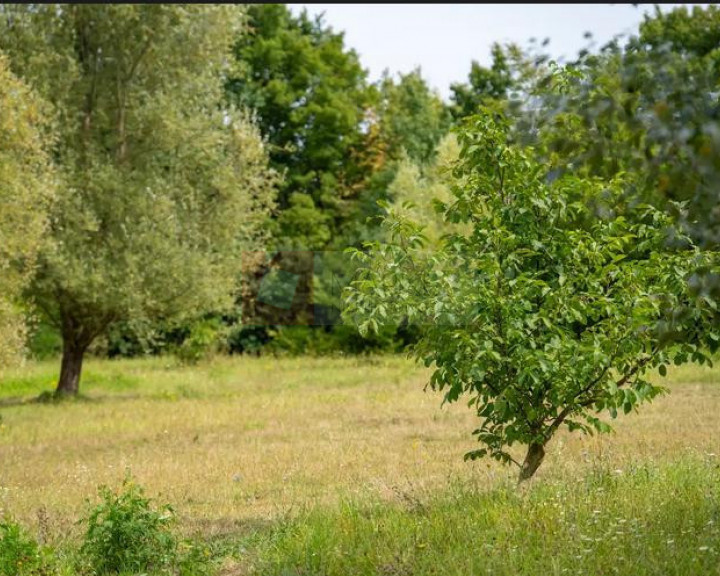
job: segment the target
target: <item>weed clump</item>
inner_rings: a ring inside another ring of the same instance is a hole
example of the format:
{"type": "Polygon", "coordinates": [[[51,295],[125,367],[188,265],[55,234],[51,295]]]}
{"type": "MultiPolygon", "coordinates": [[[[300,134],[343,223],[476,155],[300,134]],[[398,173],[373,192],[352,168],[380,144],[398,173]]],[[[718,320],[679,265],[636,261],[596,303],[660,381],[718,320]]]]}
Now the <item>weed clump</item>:
{"type": "Polygon", "coordinates": [[[177,561],[178,542],[172,531],[175,517],[172,508],[166,504],[154,506],[152,500],[146,497],[142,488],[127,475],[119,490],[114,491],[105,486],[98,488],[101,502],[92,508],[87,518],[82,520],[87,526],[80,554],[83,560],[95,574],[137,573],[160,572],[171,568],[177,561]]]}
{"type": "Polygon", "coordinates": [[[35,540],[17,523],[10,518],[0,521],[0,576],[32,576],[43,574],[43,561],[40,548],[35,540]]]}

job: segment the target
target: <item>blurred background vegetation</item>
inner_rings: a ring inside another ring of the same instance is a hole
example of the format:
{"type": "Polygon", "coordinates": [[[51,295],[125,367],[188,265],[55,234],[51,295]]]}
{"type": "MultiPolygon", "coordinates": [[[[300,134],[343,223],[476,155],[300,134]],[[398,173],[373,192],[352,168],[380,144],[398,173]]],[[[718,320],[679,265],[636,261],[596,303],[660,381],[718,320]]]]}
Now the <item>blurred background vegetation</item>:
{"type": "MultiPolygon", "coordinates": [[[[539,45],[494,44],[491,66],[472,63],[466,82],[451,85],[451,100],[445,103],[418,70],[370,82],[357,53],[321,18],[292,13],[286,5],[246,5],[232,10],[234,19],[207,50],[228,49],[224,64],[210,70],[221,89],[212,95],[222,110],[240,110],[262,138],[266,159],[256,175],[274,189],[274,202],[258,211],[264,236],[251,249],[276,254],[292,250],[312,250],[323,260],[310,288],[314,315],[291,326],[266,321],[253,323],[243,311],[250,299],[243,291],[244,276],[237,273],[231,301],[218,299],[217,306],[173,303],[185,310],[138,311],[134,303],[105,322],[87,349],[94,355],[120,357],[174,353],[189,363],[216,352],[235,354],[337,354],[400,350],[414,341],[416,328],[390,325],[369,340],[360,337],[355,327],[339,324],[340,290],[354,272],[343,250],[382,237],[378,219],[384,202],[398,206],[411,200],[413,216],[425,225],[429,236],[438,240],[444,231],[432,207],[432,198],[447,199],[453,184],[447,169],[458,155],[453,129],[481,109],[502,111],[513,120],[513,138],[528,145],[547,166],[548,179],[570,170],[586,176],[610,178],[626,171],[635,174],[626,207],[643,200],[669,211],[703,248],[714,249],[720,239],[718,67],[720,63],[720,11],[716,6],[681,8],[647,15],[635,35],[580,54],[565,64],[554,63],[539,45]]],[[[43,164],[58,159],[58,138],[64,142],[62,103],[51,90],[87,90],[86,80],[60,80],[32,59],[29,42],[40,27],[49,31],[48,41],[58,46],[70,20],[45,8],[34,15],[9,4],[0,9],[2,72],[18,78],[39,102],[50,101],[44,113],[56,134],[34,162],[40,178],[52,178],[42,173],[43,164]]],[[[33,290],[9,294],[1,313],[15,317],[5,323],[18,335],[17,318],[32,309],[27,351],[34,358],[49,358],[63,352],[62,328],[52,317],[61,300],[51,304],[37,283],[33,290]]],[[[86,22],[96,43],[110,32],[92,23],[101,17],[116,18],[142,38],[147,19],[158,18],[171,30],[181,30],[190,46],[194,31],[147,9],[127,7],[114,14],[79,10],[72,22],[86,22]]],[[[716,273],[700,269],[690,280],[695,289],[714,299],[720,287],[716,273]]],[[[67,56],[54,56],[59,70],[86,65],[69,43],[67,56]]],[[[26,245],[7,260],[30,262],[38,248],[28,232],[26,245]]],[[[113,117],[118,107],[111,102],[104,114],[113,117]]],[[[45,201],[36,193],[30,200],[38,205],[45,201]]],[[[65,195],[62,184],[55,193],[65,195]]]]}

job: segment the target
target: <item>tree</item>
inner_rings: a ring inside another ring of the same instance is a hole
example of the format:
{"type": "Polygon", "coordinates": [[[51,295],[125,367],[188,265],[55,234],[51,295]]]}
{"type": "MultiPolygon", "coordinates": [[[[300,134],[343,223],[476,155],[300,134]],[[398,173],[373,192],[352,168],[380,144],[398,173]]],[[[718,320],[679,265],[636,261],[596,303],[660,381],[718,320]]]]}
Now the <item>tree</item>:
{"type": "Polygon", "coordinates": [[[63,357],[57,393],[77,394],[84,354],[91,343],[117,321],[142,318],[160,320],[195,316],[206,310],[218,310],[231,303],[242,250],[258,245],[272,201],[274,177],[267,167],[265,151],[257,131],[243,114],[222,105],[222,70],[243,15],[234,6],[115,5],[4,5],[0,10],[0,47],[9,52],[14,71],[35,87],[54,106],[59,138],[52,152],[58,168],[58,198],[51,213],[51,245],[41,251],[31,295],[63,336],[63,357]]]}
{"type": "Polygon", "coordinates": [[[20,356],[24,344],[25,330],[21,297],[33,271],[35,258],[45,230],[48,204],[51,199],[54,183],[47,153],[48,138],[45,106],[31,89],[10,72],[7,58],[0,54],[0,369],[20,356]]]}
{"type": "Polygon", "coordinates": [[[423,165],[414,163],[408,158],[400,162],[394,179],[388,188],[389,195],[392,200],[390,208],[399,217],[409,219],[422,227],[427,238],[427,246],[434,249],[441,240],[443,236],[458,227],[445,221],[437,209],[437,201],[448,202],[452,197],[452,176],[449,169],[458,159],[459,147],[455,133],[448,133],[436,147],[434,160],[423,165]]]}
{"type": "Polygon", "coordinates": [[[612,41],[597,54],[586,53],[565,67],[556,67],[536,87],[535,96],[543,103],[531,112],[533,133],[546,149],[546,159],[559,170],[570,169],[609,178],[623,171],[632,171],[639,177],[631,196],[664,207],[668,201],[685,201],[689,207],[683,222],[699,244],[710,247],[718,246],[720,215],[713,209],[717,204],[720,179],[720,105],[717,100],[719,55],[716,38],[720,37],[720,10],[712,6],[705,9],[696,6],[692,11],[682,7],[664,14],[658,10],[641,24],[638,35],[631,37],[624,46],[612,41]]]}
{"type": "Polygon", "coordinates": [[[388,159],[399,159],[402,151],[412,162],[423,163],[428,162],[433,158],[436,146],[443,136],[449,132],[451,119],[449,113],[438,94],[431,90],[422,76],[420,68],[406,74],[400,74],[397,83],[386,71],[379,83],[377,91],[377,102],[373,107],[378,129],[378,138],[381,143],[383,155],[388,159]]]}
{"type": "Polygon", "coordinates": [[[370,173],[353,207],[351,215],[335,245],[353,245],[360,246],[362,241],[374,238],[382,231],[377,227],[378,202],[392,201],[395,195],[392,189],[396,180],[408,175],[410,171],[428,167],[433,171],[440,144],[448,133],[451,125],[451,116],[439,96],[428,86],[418,69],[406,74],[400,74],[397,81],[386,72],[383,77],[373,88],[374,92],[364,147],[366,159],[371,165],[370,173]]]}
{"type": "Polygon", "coordinates": [[[488,106],[491,102],[504,100],[515,84],[513,64],[513,57],[519,57],[519,50],[514,46],[509,46],[506,51],[499,43],[494,43],[491,48],[492,64],[488,69],[473,59],[468,77],[468,83],[453,83],[450,88],[453,93],[451,97],[453,104],[451,108],[454,117],[458,119],[478,113],[481,106],[488,106]]]}
{"type": "Polygon", "coordinates": [[[336,33],[324,24],[321,17],[312,20],[305,11],[295,18],[284,4],[259,4],[248,7],[249,31],[238,37],[234,50],[238,71],[225,83],[228,100],[254,109],[261,131],[267,138],[272,166],[286,176],[279,190],[278,205],[281,213],[276,238],[283,247],[321,249],[347,216],[348,201],[356,195],[367,174],[367,167],[361,159],[364,140],[363,123],[369,102],[366,75],[355,52],[344,47],[343,33],[336,33]],[[306,235],[302,221],[310,211],[318,212],[312,219],[319,228],[306,235]]]}
{"type": "MultiPolygon", "coordinates": [[[[720,111],[718,92],[720,88],[720,7],[713,5],[705,7],[680,7],[664,14],[657,7],[654,16],[646,16],[637,36],[629,41],[625,69],[645,67],[640,91],[641,103],[637,115],[644,119],[648,145],[655,149],[648,159],[648,164],[657,176],[658,189],[666,197],[688,200],[688,211],[680,218],[698,244],[715,250],[720,244],[720,111]],[[643,117],[642,111],[651,107],[654,113],[643,117]]],[[[720,294],[720,278],[705,275],[706,288],[717,298],[720,294]]]]}
{"type": "Polygon", "coordinates": [[[629,412],[664,390],[647,377],[653,367],[665,375],[667,363],[707,360],[697,341],[717,347],[718,334],[712,331],[708,302],[694,302],[691,316],[673,317],[668,311],[693,300],[686,281],[694,269],[712,259],[709,253],[699,251],[664,212],[649,205],[638,205],[621,216],[613,214],[613,205],[630,183],[632,174],[610,180],[567,174],[549,181],[545,166],[533,159],[533,151],[508,143],[509,122],[484,115],[470,118],[459,133],[460,159],[454,170],[454,200],[442,206],[445,220],[470,227],[448,236],[436,251],[426,251],[421,226],[390,213],[387,219],[391,242],[370,244],[354,254],[365,266],[347,291],[345,316],[366,332],[405,315],[423,331],[413,353],[428,366],[435,365],[429,386],[443,392],[448,403],[467,395],[481,422],[475,434],[483,446],[465,456],[472,459],[487,455],[520,466],[519,480],[530,479],[543,461],[546,445],[561,427],[588,433],[610,429],[597,415],[601,413],[629,412]],[[515,459],[509,450],[516,442],[527,447],[524,460],[515,459]],[[675,235],[672,249],[667,239],[675,235]]]}
{"type": "Polygon", "coordinates": [[[653,15],[646,14],[643,21],[640,25],[638,37],[641,42],[656,50],[668,47],[674,51],[693,55],[699,57],[704,57],[717,52],[720,41],[720,8],[715,5],[709,5],[705,7],[697,6],[690,8],[686,6],[677,7],[664,14],[657,5],[653,15]]]}

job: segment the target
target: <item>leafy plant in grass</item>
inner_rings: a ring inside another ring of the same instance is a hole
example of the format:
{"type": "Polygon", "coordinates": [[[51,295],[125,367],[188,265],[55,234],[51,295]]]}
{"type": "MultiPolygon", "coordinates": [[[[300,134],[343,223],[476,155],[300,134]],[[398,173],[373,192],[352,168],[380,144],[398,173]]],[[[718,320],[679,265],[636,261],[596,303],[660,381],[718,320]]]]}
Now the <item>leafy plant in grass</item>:
{"type": "Polygon", "coordinates": [[[153,506],[151,500],[144,496],[143,490],[129,476],[124,480],[120,490],[115,491],[103,486],[98,490],[102,501],[91,509],[89,515],[84,521],[88,525],[81,549],[81,555],[96,574],[145,573],[171,568],[177,560],[177,541],[172,531],[172,526],[174,519],[173,510],[169,505],[153,506]]]}
{"type": "Polygon", "coordinates": [[[0,576],[26,576],[41,574],[43,564],[38,544],[24,531],[20,525],[10,519],[0,520],[0,576]]]}
{"type": "Polygon", "coordinates": [[[201,360],[209,358],[218,343],[220,330],[219,321],[214,318],[199,321],[193,324],[187,337],[183,340],[182,344],[175,349],[175,354],[178,359],[185,364],[192,365],[198,364],[201,360]]]}
{"type": "Polygon", "coordinates": [[[551,182],[544,167],[533,160],[533,151],[508,144],[507,121],[483,114],[469,119],[458,135],[462,150],[454,171],[453,201],[436,206],[447,222],[458,224],[457,233],[446,235],[436,251],[427,252],[421,227],[390,210],[386,220],[391,239],[386,243],[367,243],[366,250],[353,253],[365,265],[346,292],[345,318],[357,322],[362,333],[404,318],[422,326],[422,336],[413,351],[418,359],[435,367],[429,386],[445,393],[445,401],[452,402],[466,394],[481,423],[474,433],[483,446],[465,456],[472,459],[487,455],[518,466],[520,481],[531,477],[542,463],[547,443],[561,427],[589,433],[611,429],[597,416],[605,411],[615,418],[619,410],[627,413],[664,390],[647,378],[652,367],[666,374],[666,364],[708,360],[700,347],[704,340],[713,345],[718,336],[712,332],[712,300],[691,295],[687,285],[691,271],[716,265],[713,254],[699,251],[686,236],[674,228],[668,215],[648,205],[625,206],[622,216],[614,212],[632,178],[624,173],[610,181],[567,173],[551,182]],[[523,461],[516,460],[507,449],[517,443],[528,447],[523,461]],[[689,314],[672,315],[677,308],[688,308],[689,314]]]}

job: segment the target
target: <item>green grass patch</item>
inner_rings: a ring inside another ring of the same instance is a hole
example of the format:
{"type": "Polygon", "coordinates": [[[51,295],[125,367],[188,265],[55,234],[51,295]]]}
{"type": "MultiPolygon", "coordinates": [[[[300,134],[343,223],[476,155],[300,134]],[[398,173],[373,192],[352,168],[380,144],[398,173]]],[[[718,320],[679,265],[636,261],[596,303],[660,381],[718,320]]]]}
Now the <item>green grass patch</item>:
{"type": "MultiPolygon", "coordinates": [[[[285,358],[281,360],[271,357],[254,358],[222,357],[193,366],[183,366],[173,357],[156,357],[109,360],[89,357],[84,364],[79,393],[92,397],[129,394],[164,399],[195,398],[232,395],[243,389],[249,382],[262,384],[262,392],[273,393],[306,388],[318,389],[344,387],[363,387],[368,385],[367,372],[371,371],[376,377],[394,384],[404,382],[410,373],[419,370],[404,357],[387,355],[374,357],[322,358],[285,358]]],[[[51,394],[55,389],[60,368],[60,358],[31,362],[0,377],[0,404],[4,398],[30,400],[44,394],[51,394]]]]}
{"type": "MultiPolygon", "coordinates": [[[[0,398],[10,399],[19,398],[28,399],[53,392],[57,384],[59,368],[59,362],[45,361],[30,366],[9,375],[0,381],[0,398]]],[[[89,362],[82,375],[82,393],[126,393],[137,389],[141,379],[134,375],[123,370],[121,366],[113,370],[113,362],[106,362],[96,368],[93,362],[89,362]]]]}
{"type": "Polygon", "coordinates": [[[510,485],[484,492],[481,487],[459,484],[438,495],[407,497],[403,503],[348,501],[337,509],[313,510],[277,528],[258,548],[255,569],[258,575],[276,576],[447,575],[560,575],[685,576],[691,574],[720,575],[720,464],[713,458],[704,461],[688,459],[665,465],[643,464],[626,471],[597,470],[580,481],[541,482],[524,491],[510,485]]]}

